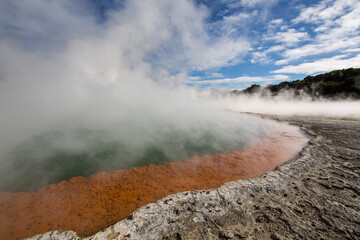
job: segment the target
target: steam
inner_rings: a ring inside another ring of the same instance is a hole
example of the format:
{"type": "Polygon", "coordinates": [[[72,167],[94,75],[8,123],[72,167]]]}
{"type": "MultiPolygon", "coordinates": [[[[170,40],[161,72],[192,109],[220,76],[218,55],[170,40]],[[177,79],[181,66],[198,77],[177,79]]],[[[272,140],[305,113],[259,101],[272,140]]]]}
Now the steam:
{"type": "Polygon", "coordinates": [[[127,1],[125,7],[109,13],[105,22],[98,23],[88,15],[80,11],[72,1],[59,2],[38,0],[29,5],[16,1],[2,2],[3,22],[14,25],[17,30],[1,24],[2,31],[0,43],[0,162],[1,190],[34,190],[41,186],[79,175],[88,175],[100,170],[112,170],[151,163],[155,160],[166,161],[180,160],[190,155],[229,150],[245,144],[261,134],[266,129],[249,117],[222,111],[201,102],[184,85],[186,72],[189,68],[202,69],[233,60],[242,50],[238,48],[237,54],[227,52],[227,37],[210,42],[204,27],[205,10],[195,6],[189,1],[157,1],[153,2],[127,1]],[[211,56],[206,56],[207,48],[215,46],[211,56]],[[4,9],[15,11],[19,16],[9,14],[4,9]],[[54,37],[57,28],[64,33],[54,37]],[[53,14],[38,10],[54,10],[53,14]],[[220,48],[221,43],[226,46],[225,50],[220,48]],[[210,58],[215,61],[204,61],[210,58]]]}
{"type": "Polygon", "coordinates": [[[356,120],[360,120],[360,101],[351,98],[335,100],[322,99],[314,100],[305,94],[294,97],[295,95],[292,91],[288,90],[282,92],[276,96],[271,96],[271,93],[261,93],[233,95],[226,93],[221,93],[210,90],[197,91],[198,97],[215,106],[232,111],[241,112],[275,115],[287,115],[304,116],[321,117],[341,119],[356,120]]]}

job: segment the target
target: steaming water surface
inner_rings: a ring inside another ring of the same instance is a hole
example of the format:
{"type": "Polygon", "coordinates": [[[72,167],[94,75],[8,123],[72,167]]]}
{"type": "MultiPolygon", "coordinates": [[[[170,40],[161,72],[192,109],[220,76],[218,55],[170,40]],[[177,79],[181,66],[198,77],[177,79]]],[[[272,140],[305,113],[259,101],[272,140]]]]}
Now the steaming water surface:
{"type": "Polygon", "coordinates": [[[135,167],[128,170],[118,170],[110,173],[106,172],[98,173],[87,178],[77,177],[44,187],[35,192],[26,192],[10,193],[0,192],[0,239],[19,239],[52,230],[73,230],[82,236],[88,236],[123,219],[135,209],[148,203],[153,202],[167,195],[178,192],[212,188],[217,187],[226,182],[243,178],[255,177],[273,169],[278,165],[295,156],[308,140],[300,133],[298,128],[284,124],[252,118],[251,119],[267,126],[267,131],[263,132],[262,138],[253,139],[245,148],[237,148],[233,151],[207,155],[196,156],[180,161],[156,165],[152,164],[142,167],[135,167]]]}
{"type": "Polygon", "coordinates": [[[260,139],[255,139],[251,144],[244,148],[238,148],[234,151],[209,155],[195,156],[182,161],[156,165],[151,164],[144,167],[137,167],[126,170],[118,170],[110,173],[104,172],[93,175],[87,178],[81,177],[74,177],[69,180],[44,187],[35,192],[6,193],[0,192],[0,239],[18,239],[57,229],[68,230],[73,230],[82,236],[88,236],[123,219],[135,209],[148,203],[153,202],[167,195],[177,192],[212,188],[217,187],[226,182],[239,179],[259,176],[285,161],[295,156],[307,141],[297,127],[255,119],[272,129],[260,139]]]}
{"type": "Polygon", "coordinates": [[[0,169],[0,191],[34,191],[46,185],[58,182],[78,176],[88,176],[97,172],[106,171],[110,172],[115,170],[143,166],[150,164],[163,164],[167,162],[179,161],[193,156],[211,154],[231,151],[240,147],[244,147],[252,141],[264,135],[266,131],[266,126],[260,126],[258,119],[233,113],[224,112],[232,121],[228,121],[224,118],[219,121],[212,121],[197,123],[187,129],[176,126],[160,126],[153,129],[149,132],[134,131],[130,134],[120,127],[111,129],[101,129],[75,128],[62,129],[41,133],[30,137],[20,142],[6,154],[7,166],[0,169]]]}

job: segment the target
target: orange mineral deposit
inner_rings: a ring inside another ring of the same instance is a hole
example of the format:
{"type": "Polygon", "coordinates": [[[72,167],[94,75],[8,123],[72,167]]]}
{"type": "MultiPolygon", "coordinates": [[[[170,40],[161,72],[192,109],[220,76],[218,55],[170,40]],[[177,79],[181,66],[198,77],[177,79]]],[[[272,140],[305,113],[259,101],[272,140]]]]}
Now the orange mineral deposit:
{"type": "Polygon", "coordinates": [[[178,192],[215,188],[226,182],[240,179],[256,177],[274,169],[278,165],[294,157],[301,149],[306,141],[304,135],[288,126],[275,131],[263,139],[244,148],[234,151],[202,156],[195,156],[182,161],[167,163],[163,165],[150,165],[143,167],[137,167],[126,170],[117,170],[111,173],[103,172],[87,177],[75,177],[57,184],[49,185],[35,192],[0,193],[0,239],[9,240],[19,239],[58,229],[75,231],[81,236],[89,236],[123,219],[138,207],[155,201],[167,195],[178,192]]]}

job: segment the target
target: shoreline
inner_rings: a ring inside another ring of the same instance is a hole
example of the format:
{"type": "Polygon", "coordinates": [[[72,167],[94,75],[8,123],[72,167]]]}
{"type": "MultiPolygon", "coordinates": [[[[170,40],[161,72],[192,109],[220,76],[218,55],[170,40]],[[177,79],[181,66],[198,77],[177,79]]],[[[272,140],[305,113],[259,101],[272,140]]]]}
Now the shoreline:
{"type": "MultiPolygon", "coordinates": [[[[272,116],[273,119],[289,122],[299,126],[314,137],[300,153],[299,157],[288,161],[279,166],[273,171],[266,173],[260,177],[229,182],[215,189],[177,193],[137,209],[125,219],[106,229],[86,239],[192,239],[196,238],[211,239],[304,239],[342,239],[346,238],[355,239],[360,238],[360,188],[358,184],[360,172],[360,121],[348,121],[302,117],[290,117],[272,116]]],[[[32,237],[28,239],[79,239],[75,233],[70,231],[56,231],[32,237]]]]}

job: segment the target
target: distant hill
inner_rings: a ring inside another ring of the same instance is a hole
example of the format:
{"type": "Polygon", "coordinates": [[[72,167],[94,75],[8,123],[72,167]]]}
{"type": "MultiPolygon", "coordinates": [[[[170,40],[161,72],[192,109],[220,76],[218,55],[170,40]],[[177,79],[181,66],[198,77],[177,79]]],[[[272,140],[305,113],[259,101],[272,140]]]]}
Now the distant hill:
{"type": "Polygon", "coordinates": [[[275,96],[285,92],[292,95],[294,98],[306,95],[314,99],[322,98],[333,99],[349,98],[360,99],[360,68],[348,68],[350,69],[337,70],[314,76],[308,76],[302,80],[298,80],[289,82],[288,81],[282,82],[276,85],[269,85],[265,87],[255,84],[246,89],[241,91],[237,90],[232,91],[231,94],[241,95],[242,94],[255,94],[275,96]]]}

